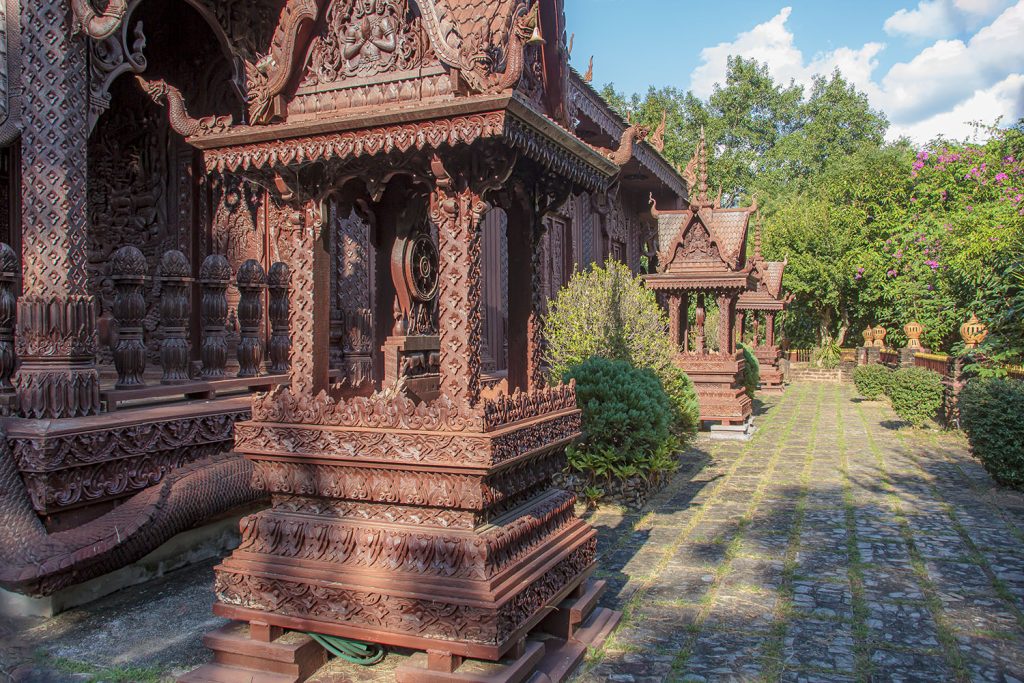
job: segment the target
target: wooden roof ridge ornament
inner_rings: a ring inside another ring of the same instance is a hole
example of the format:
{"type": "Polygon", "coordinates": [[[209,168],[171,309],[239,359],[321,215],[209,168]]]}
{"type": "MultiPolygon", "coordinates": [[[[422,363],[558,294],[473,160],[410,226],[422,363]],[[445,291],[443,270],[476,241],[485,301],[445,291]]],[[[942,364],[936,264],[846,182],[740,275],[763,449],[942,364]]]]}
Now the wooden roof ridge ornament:
{"type": "Polygon", "coordinates": [[[757,263],[763,261],[762,250],[762,221],[760,213],[758,212],[755,225],[755,235],[753,260],[757,263]]]}
{"type": "Polygon", "coordinates": [[[618,148],[614,150],[601,147],[594,147],[600,152],[618,166],[622,167],[632,159],[634,145],[638,142],[645,140],[650,131],[649,127],[639,124],[632,124],[623,131],[618,148]]]}
{"type": "Polygon", "coordinates": [[[249,120],[250,124],[265,124],[283,116],[284,104],[281,99],[281,95],[292,76],[296,64],[312,37],[314,24],[319,14],[320,8],[316,0],[288,0],[281,12],[268,54],[254,64],[245,62],[246,88],[249,120]]]}
{"type": "Polygon", "coordinates": [[[592,54],[589,59],[588,68],[584,75],[582,77],[583,82],[590,84],[593,80],[593,75],[594,58],[592,54]]]}
{"type": "Polygon", "coordinates": [[[101,12],[97,12],[90,0],[70,0],[72,12],[72,33],[81,32],[96,40],[103,40],[113,35],[119,28],[127,12],[127,0],[108,0],[105,9],[101,12]]]}
{"type": "Polygon", "coordinates": [[[657,151],[660,153],[664,152],[665,144],[664,136],[667,123],[667,110],[662,110],[660,122],[651,135],[649,141],[650,145],[657,151]]]}
{"type": "Polygon", "coordinates": [[[512,16],[507,44],[503,46],[491,44],[473,50],[473,41],[465,40],[458,28],[459,17],[452,15],[440,0],[413,0],[421,12],[422,24],[429,37],[431,45],[440,60],[459,71],[466,84],[474,91],[484,93],[497,93],[516,86],[523,72],[525,59],[524,50],[527,44],[543,44],[545,40],[541,31],[539,17],[539,0],[535,0],[529,7],[521,1],[512,16]],[[491,71],[499,59],[495,59],[494,54],[504,52],[505,68],[503,72],[491,71]]]}
{"type": "Polygon", "coordinates": [[[154,103],[160,105],[166,103],[170,127],[176,132],[185,137],[223,132],[233,124],[233,116],[213,116],[197,119],[190,116],[187,110],[182,93],[179,89],[163,80],[157,80],[149,81],[137,74],[136,79],[142,88],[154,103]]]}

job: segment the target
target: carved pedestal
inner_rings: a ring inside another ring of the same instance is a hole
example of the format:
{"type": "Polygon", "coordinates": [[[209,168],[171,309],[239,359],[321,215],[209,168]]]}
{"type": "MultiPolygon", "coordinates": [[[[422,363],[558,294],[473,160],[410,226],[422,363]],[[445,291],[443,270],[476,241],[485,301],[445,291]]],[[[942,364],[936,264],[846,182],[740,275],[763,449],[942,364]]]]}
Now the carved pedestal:
{"type": "Polygon", "coordinates": [[[676,355],[676,361],[679,367],[684,370],[694,383],[700,406],[700,419],[728,425],[744,423],[752,414],[752,400],[746,395],[742,380],[742,376],[745,365],[742,349],[732,354],[704,353],[687,353],[676,355]]]}
{"type": "Polygon", "coordinates": [[[426,335],[412,336],[397,335],[388,337],[382,348],[384,359],[384,386],[392,386],[403,377],[408,395],[417,400],[433,400],[439,393],[439,337],[435,335],[426,335]]]}
{"type": "Polygon", "coordinates": [[[781,352],[777,346],[758,346],[753,350],[760,366],[760,391],[777,393],[783,391],[784,387],[783,374],[780,368],[781,352]]]}
{"type": "Polygon", "coordinates": [[[571,387],[560,387],[483,402],[482,409],[457,408],[443,397],[432,404],[415,404],[407,399],[355,398],[343,403],[324,397],[298,397],[284,389],[254,402],[254,419],[236,427],[236,449],[255,463],[254,487],[272,494],[272,508],[243,519],[241,546],[216,569],[217,615],[240,621],[257,621],[286,629],[316,632],[426,651],[430,670],[465,657],[493,661],[521,655],[525,636],[551,614],[550,608],[575,595],[593,570],[596,550],[595,530],[574,515],[574,494],[553,488],[550,478],[565,466],[564,447],[579,434],[580,416],[571,387]]]}

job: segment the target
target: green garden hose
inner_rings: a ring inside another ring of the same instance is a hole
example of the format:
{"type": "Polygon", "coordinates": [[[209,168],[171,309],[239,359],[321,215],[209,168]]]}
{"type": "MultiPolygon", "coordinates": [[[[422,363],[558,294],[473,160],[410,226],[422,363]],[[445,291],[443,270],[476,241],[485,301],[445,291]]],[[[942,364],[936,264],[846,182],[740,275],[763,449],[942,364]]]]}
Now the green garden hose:
{"type": "Polygon", "coordinates": [[[347,661],[362,666],[371,666],[381,662],[385,655],[385,649],[376,644],[347,639],[335,636],[309,632],[306,633],[330,653],[347,661]]]}

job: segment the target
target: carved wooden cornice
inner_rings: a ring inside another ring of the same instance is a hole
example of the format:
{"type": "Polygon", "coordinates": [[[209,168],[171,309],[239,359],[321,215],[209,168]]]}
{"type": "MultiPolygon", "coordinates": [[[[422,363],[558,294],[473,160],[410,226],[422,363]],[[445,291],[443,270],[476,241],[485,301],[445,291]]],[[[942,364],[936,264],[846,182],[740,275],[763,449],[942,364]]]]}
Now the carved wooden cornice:
{"type": "Polygon", "coordinates": [[[503,139],[518,151],[553,172],[591,190],[601,190],[619,169],[615,164],[539,113],[516,95],[461,103],[456,109],[450,104],[421,109],[424,120],[410,121],[406,112],[394,112],[376,117],[380,124],[366,127],[367,117],[338,119],[297,126],[235,127],[225,134],[193,135],[188,141],[203,150],[207,171],[236,172],[277,169],[330,160],[349,160],[362,156],[371,157],[392,152],[436,150],[444,146],[468,145],[482,139],[503,139]],[[479,110],[483,106],[503,105],[501,110],[479,110]],[[448,115],[428,119],[435,112],[448,115]],[[267,137],[268,132],[289,138],[267,137]],[[333,127],[337,132],[319,132],[333,127]]]}
{"type": "MultiPolygon", "coordinates": [[[[599,127],[604,133],[614,138],[620,138],[629,125],[616,114],[593,87],[582,78],[576,71],[572,69],[570,79],[570,98],[576,108],[599,127]]],[[[688,196],[687,187],[678,171],[671,166],[658,152],[648,144],[639,144],[634,147],[633,156],[641,166],[650,171],[676,195],[684,199],[688,196]]]]}

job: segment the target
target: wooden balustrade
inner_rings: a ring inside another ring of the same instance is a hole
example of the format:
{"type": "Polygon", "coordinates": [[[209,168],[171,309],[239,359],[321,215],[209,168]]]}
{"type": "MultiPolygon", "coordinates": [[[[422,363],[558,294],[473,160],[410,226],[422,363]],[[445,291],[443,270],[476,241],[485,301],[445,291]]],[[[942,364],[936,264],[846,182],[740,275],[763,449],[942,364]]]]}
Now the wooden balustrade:
{"type": "Polygon", "coordinates": [[[14,250],[6,243],[0,243],[0,395],[13,399],[14,388],[11,381],[15,367],[14,326],[17,298],[16,289],[19,278],[20,268],[18,257],[14,250]]]}
{"type": "Polygon", "coordinates": [[[240,296],[237,308],[237,318],[239,322],[240,338],[237,354],[239,365],[238,377],[243,378],[260,376],[263,356],[263,344],[259,334],[263,319],[263,293],[267,286],[266,275],[261,265],[255,260],[249,259],[240,266],[236,281],[240,296]]]}
{"type": "Polygon", "coordinates": [[[270,364],[269,371],[274,374],[287,373],[290,367],[289,302],[289,291],[291,279],[291,274],[287,265],[283,262],[276,262],[271,266],[268,277],[269,299],[268,313],[271,327],[271,335],[268,347],[268,352],[270,364]]]}
{"type": "Polygon", "coordinates": [[[181,384],[190,381],[189,372],[189,359],[188,328],[191,310],[190,301],[191,266],[186,256],[181,251],[171,250],[164,254],[160,264],[161,298],[160,302],[161,324],[163,335],[160,353],[161,364],[163,373],[161,383],[167,385],[181,384]]]}
{"type": "Polygon", "coordinates": [[[204,261],[200,269],[202,334],[203,338],[201,350],[202,369],[201,374],[202,379],[217,379],[225,377],[227,357],[226,331],[228,311],[226,291],[231,278],[230,264],[224,256],[219,254],[210,254],[204,261]]]}
{"type": "Polygon", "coordinates": [[[950,360],[949,356],[937,354],[918,353],[914,355],[914,366],[921,367],[930,370],[939,374],[945,376],[949,373],[950,360]]]}
{"type": "Polygon", "coordinates": [[[143,320],[146,314],[144,287],[147,279],[147,265],[145,256],[138,248],[128,245],[120,248],[113,254],[111,266],[115,295],[113,313],[119,325],[118,339],[112,354],[117,374],[116,389],[126,389],[145,386],[146,349],[143,339],[143,320]]]}

